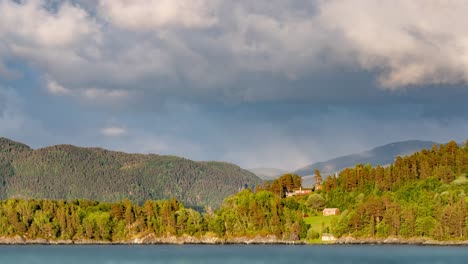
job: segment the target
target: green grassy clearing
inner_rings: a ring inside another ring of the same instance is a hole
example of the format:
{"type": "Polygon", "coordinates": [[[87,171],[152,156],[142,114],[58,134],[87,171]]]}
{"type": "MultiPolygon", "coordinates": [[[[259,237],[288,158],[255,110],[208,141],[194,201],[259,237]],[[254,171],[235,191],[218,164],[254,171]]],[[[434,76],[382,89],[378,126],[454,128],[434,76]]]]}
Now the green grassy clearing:
{"type": "Polygon", "coordinates": [[[331,228],[331,221],[334,219],[338,220],[339,219],[339,215],[337,216],[326,216],[320,215],[322,216],[310,216],[306,218],[304,218],[305,223],[310,224],[313,230],[321,234],[322,232],[322,227],[324,228],[328,227],[331,228]]]}
{"type": "MultiPolygon", "coordinates": [[[[322,229],[331,228],[331,223],[333,219],[339,220],[337,219],[341,216],[326,216],[321,215],[317,216],[310,216],[306,218],[304,218],[305,223],[310,224],[313,231],[317,232],[322,235],[322,229]]],[[[323,241],[322,242],[321,237],[317,239],[309,239],[308,238],[307,243],[312,244],[327,244],[331,242],[323,241]]]]}

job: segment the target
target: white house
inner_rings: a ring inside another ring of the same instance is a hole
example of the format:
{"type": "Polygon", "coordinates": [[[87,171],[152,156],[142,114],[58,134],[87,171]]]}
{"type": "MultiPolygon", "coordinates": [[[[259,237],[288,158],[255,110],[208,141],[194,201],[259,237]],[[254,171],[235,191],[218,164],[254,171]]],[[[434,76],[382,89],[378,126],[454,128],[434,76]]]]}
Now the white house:
{"type": "Polygon", "coordinates": [[[324,233],[322,235],[322,241],[335,241],[336,239],[332,234],[324,233]]]}

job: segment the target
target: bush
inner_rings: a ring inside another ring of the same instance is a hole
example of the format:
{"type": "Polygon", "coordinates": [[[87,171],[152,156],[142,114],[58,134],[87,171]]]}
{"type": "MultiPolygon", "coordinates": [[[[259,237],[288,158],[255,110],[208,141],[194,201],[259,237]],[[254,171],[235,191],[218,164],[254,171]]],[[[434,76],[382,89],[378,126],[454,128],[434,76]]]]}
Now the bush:
{"type": "Polygon", "coordinates": [[[310,227],[307,233],[307,239],[311,240],[314,239],[318,239],[320,238],[320,234],[311,228],[310,227]]]}
{"type": "Polygon", "coordinates": [[[322,210],[325,206],[325,200],[321,195],[317,194],[313,194],[309,196],[306,202],[306,205],[313,209],[317,211],[322,210]]]}

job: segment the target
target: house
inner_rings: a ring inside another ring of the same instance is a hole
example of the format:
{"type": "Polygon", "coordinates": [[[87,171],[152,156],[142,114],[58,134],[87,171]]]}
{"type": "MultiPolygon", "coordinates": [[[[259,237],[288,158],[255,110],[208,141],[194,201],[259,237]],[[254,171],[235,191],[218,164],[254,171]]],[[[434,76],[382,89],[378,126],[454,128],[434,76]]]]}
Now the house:
{"type": "Polygon", "coordinates": [[[339,209],[337,208],[326,208],[323,210],[323,214],[324,216],[339,215],[339,209]]]}
{"type": "Polygon", "coordinates": [[[315,191],[322,190],[323,186],[322,188],[322,184],[318,183],[317,184],[316,183],[314,187],[315,191]]]}
{"type": "Polygon", "coordinates": [[[302,189],[302,187],[298,190],[293,190],[292,192],[288,192],[287,191],[286,196],[291,197],[289,196],[305,195],[309,194],[313,191],[310,189],[302,189]]]}
{"type": "Polygon", "coordinates": [[[325,233],[324,233],[322,235],[322,241],[333,241],[337,239],[331,234],[325,233]]]}

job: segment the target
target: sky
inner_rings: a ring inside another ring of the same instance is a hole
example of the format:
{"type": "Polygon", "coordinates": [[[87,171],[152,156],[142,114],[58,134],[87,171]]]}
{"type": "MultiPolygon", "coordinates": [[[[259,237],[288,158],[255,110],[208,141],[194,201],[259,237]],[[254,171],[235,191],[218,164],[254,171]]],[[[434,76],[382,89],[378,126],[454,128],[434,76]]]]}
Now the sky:
{"type": "Polygon", "coordinates": [[[101,147],[125,152],[176,155],[195,160],[218,160],[236,163],[244,168],[270,167],[290,170],[338,156],[358,152],[392,142],[414,139],[446,142],[452,139],[463,142],[468,136],[468,15],[468,1],[441,0],[255,0],[0,0],[0,136],[20,141],[35,148],[58,144],[101,147]]]}

